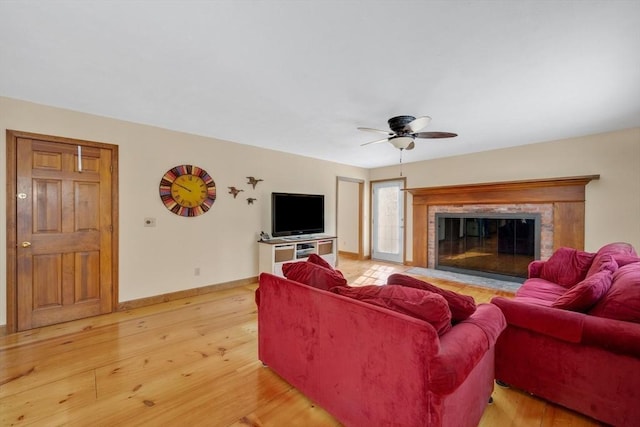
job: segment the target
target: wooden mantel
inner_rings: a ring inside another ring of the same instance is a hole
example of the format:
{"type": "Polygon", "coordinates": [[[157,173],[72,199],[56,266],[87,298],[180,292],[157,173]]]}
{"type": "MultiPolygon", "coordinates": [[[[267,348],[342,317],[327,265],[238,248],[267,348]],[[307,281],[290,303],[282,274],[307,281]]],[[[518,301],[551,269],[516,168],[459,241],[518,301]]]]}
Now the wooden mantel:
{"type": "Polygon", "coordinates": [[[585,187],[590,181],[600,179],[598,174],[581,176],[501,182],[469,184],[434,187],[415,188],[407,189],[413,196],[413,265],[427,267],[428,206],[442,205],[548,203],[552,203],[554,208],[554,248],[566,246],[584,249],[584,213],[585,187]]]}

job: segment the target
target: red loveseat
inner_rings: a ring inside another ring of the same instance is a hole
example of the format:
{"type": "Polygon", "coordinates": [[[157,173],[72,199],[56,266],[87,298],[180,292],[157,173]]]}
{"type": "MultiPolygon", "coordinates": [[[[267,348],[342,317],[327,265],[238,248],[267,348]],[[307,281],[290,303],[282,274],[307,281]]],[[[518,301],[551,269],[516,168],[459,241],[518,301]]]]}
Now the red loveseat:
{"type": "MultiPolygon", "coordinates": [[[[313,286],[262,272],[257,290],[259,359],[282,378],[325,409],[346,426],[477,426],[493,390],[494,368],[494,343],[506,324],[500,310],[492,304],[479,304],[468,318],[446,327],[439,325],[440,335],[431,323],[400,312],[326,290],[330,286],[313,286]]],[[[428,303],[444,304],[445,315],[451,316],[443,297],[400,286],[382,286],[385,292],[395,296],[416,292],[428,303]]],[[[348,288],[341,277],[332,277],[344,293],[358,293],[357,288],[348,288]]],[[[366,295],[376,293],[376,287],[366,287],[366,295]]],[[[312,280],[318,277],[316,273],[305,275],[312,280]]],[[[307,267],[300,262],[292,270],[307,267]]]]}
{"type": "Polygon", "coordinates": [[[548,261],[533,261],[529,267],[529,277],[513,298],[494,297],[491,302],[503,311],[509,326],[500,336],[496,345],[496,379],[509,385],[523,390],[611,425],[632,427],[640,425],[640,259],[631,245],[624,243],[613,243],[603,247],[595,254],[564,248],[557,250],[548,261]]]}

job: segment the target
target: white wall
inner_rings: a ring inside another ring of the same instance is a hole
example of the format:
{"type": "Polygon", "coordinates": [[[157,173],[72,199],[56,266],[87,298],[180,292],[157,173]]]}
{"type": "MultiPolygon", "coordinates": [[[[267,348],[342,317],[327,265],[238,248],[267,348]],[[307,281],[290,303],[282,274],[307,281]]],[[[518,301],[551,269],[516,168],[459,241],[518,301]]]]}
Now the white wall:
{"type": "MultiPolygon", "coordinates": [[[[252,277],[258,274],[257,241],[260,230],[271,232],[270,217],[270,195],[272,191],[325,194],[326,233],[336,233],[336,176],[345,176],[366,180],[368,170],[208,138],[0,97],[0,165],[6,165],[6,129],[17,130],[114,144],[119,146],[119,300],[124,301],[252,277]],[[218,197],[211,210],[200,217],[186,218],[177,216],[167,210],[159,198],[158,187],[162,174],[177,164],[193,164],[203,167],[215,179],[218,197]],[[264,179],[253,191],[247,183],[246,175],[264,179]],[[228,185],[245,189],[235,200],[228,192],[228,185]],[[154,217],[158,221],[155,228],[143,227],[144,217],[154,217]],[[258,200],[249,206],[245,199],[250,196],[258,200]],[[196,277],[193,270],[200,267],[200,275],[196,277]]],[[[6,272],[0,273],[0,324],[6,324],[6,272]]],[[[6,172],[0,175],[0,223],[6,224],[6,172]]],[[[0,260],[6,261],[6,225],[0,228],[0,260]]]]}
{"type": "MultiPolygon", "coordinates": [[[[600,175],[600,179],[589,183],[586,187],[585,250],[595,251],[604,244],[615,241],[627,241],[640,251],[640,127],[620,131],[528,145],[460,156],[403,164],[403,171],[407,179],[407,188],[414,188],[463,184],[589,175],[600,175]]],[[[370,170],[370,180],[385,179],[396,176],[399,172],[398,165],[370,170]]],[[[412,217],[411,198],[408,194],[408,219],[412,217]]],[[[410,243],[407,248],[407,260],[412,260],[412,248],[410,243]]],[[[412,222],[408,231],[408,242],[411,242],[412,222]]],[[[416,144],[430,144],[427,139],[416,144]]],[[[408,153],[405,160],[411,160],[408,153]]],[[[455,139],[447,143],[455,144],[455,139]]]]}
{"type": "Polygon", "coordinates": [[[338,251],[358,254],[358,228],[359,220],[358,216],[359,196],[359,182],[341,179],[338,182],[338,232],[338,251]]]}

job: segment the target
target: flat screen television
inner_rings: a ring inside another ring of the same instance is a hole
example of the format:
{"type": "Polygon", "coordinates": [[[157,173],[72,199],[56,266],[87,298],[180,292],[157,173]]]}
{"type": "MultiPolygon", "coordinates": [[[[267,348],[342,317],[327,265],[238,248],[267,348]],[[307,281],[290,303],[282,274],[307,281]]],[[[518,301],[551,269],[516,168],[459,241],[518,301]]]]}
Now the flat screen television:
{"type": "Polygon", "coordinates": [[[272,215],[272,233],[273,237],[278,237],[304,235],[324,232],[324,195],[284,193],[278,193],[274,192],[271,199],[272,215]]]}

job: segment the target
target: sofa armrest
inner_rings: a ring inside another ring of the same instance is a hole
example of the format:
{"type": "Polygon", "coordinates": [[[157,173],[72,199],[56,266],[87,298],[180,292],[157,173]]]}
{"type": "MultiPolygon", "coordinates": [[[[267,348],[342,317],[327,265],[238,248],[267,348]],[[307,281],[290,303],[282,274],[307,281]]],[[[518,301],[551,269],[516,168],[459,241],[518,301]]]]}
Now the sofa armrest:
{"type": "Polygon", "coordinates": [[[497,307],[490,304],[480,304],[472,316],[456,325],[449,331],[440,337],[440,351],[433,360],[431,369],[430,388],[440,394],[446,395],[452,393],[459,387],[482,358],[494,345],[501,332],[505,329],[507,324],[503,315],[497,307]]]}
{"type": "Polygon", "coordinates": [[[582,343],[602,348],[615,353],[627,355],[640,358],[640,324],[588,315],[585,320],[582,343]]]}
{"type": "Polygon", "coordinates": [[[608,351],[640,358],[640,324],[599,317],[587,314],[538,305],[530,304],[502,297],[494,297],[490,302],[501,309],[509,325],[528,330],[560,340],[577,344],[583,344],[601,348],[608,351]]]}
{"type": "Polygon", "coordinates": [[[584,321],[587,315],[580,313],[538,305],[520,302],[516,300],[500,297],[494,297],[490,302],[499,307],[506,319],[508,325],[525,329],[560,340],[575,343],[580,343],[582,339],[584,321]]]}
{"type": "Polygon", "coordinates": [[[531,261],[528,266],[528,278],[539,278],[543,267],[546,261],[537,260],[531,261]]]}

